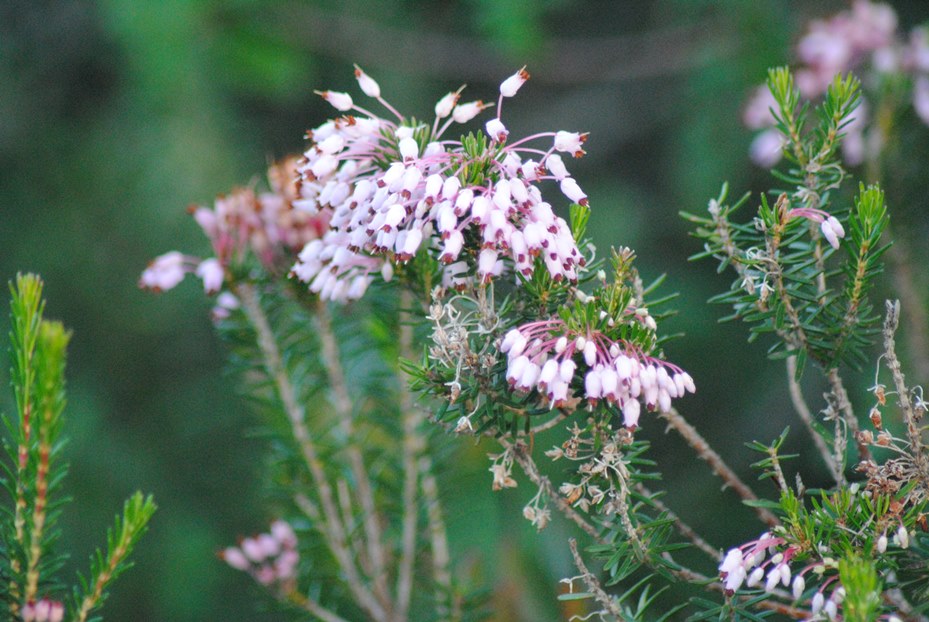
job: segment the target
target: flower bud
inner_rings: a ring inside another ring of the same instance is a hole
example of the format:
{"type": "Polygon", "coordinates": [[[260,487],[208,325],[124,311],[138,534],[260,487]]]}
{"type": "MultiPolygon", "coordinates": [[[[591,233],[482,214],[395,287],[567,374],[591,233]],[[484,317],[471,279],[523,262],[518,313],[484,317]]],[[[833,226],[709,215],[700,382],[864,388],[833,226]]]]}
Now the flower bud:
{"type": "Polygon", "coordinates": [[[467,103],[456,105],[452,113],[453,120],[457,123],[465,123],[469,121],[479,114],[480,111],[484,109],[485,105],[482,100],[478,100],[467,103]]]}
{"type": "Polygon", "coordinates": [[[802,575],[798,575],[793,579],[792,590],[792,595],[795,600],[799,600],[801,597],[805,589],[805,582],[802,575]]]}
{"type": "Polygon", "coordinates": [[[400,140],[398,144],[398,148],[401,156],[406,163],[417,158],[419,154],[419,146],[416,140],[411,137],[405,137],[400,140]]]}
{"type": "Polygon", "coordinates": [[[548,170],[556,179],[561,180],[568,177],[568,172],[561,158],[558,154],[550,154],[545,160],[545,166],[548,170]]]}
{"type": "Polygon", "coordinates": [[[570,177],[565,177],[560,184],[560,188],[564,195],[575,203],[584,206],[588,205],[587,195],[583,192],[574,179],[570,177]]]}
{"type": "Polygon", "coordinates": [[[586,154],[582,147],[583,143],[587,140],[588,134],[586,133],[582,134],[575,132],[558,131],[555,136],[554,143],[554,147],[556,151],[571,153],[576,159],[586,154]]]}
{"type": "Polygon", "coordinates": [[[486,123],[485,128],[488,136],[497,143],[502,144],[506,142],[508,135],[508,131],[502,122],[497,118],[493,118],[486,123]]]}
{"type": "Polygon", "coordinates": [[[316,93],[325,99],[329,103],[338,110],[343,111],[347,111],[353,108],[353,102],[351,97],[348,93],[331,91],[316,91],[316,93]]]}
{"type": "Polygon", "coordinates": [[[503,97],[513,97],[524,83],[531,77],[524,67],[503,81],[500,86],[500,92],[503,97]]]}
{"type": "Polygon", "coordinates": [[[460,90],[457,92],[451,92],[442,97],[437,103],[435,107],[435,113],[438,119],[442,119],[449,116],[452,112],[460,97],[460,90]]]}
{"type": "Polygon", "coordinates": [[[354,73],[361,89],[367,96],[374,98],[379,98],[381,93],[378,83],[369,76],[356,64],[354,73]]]}

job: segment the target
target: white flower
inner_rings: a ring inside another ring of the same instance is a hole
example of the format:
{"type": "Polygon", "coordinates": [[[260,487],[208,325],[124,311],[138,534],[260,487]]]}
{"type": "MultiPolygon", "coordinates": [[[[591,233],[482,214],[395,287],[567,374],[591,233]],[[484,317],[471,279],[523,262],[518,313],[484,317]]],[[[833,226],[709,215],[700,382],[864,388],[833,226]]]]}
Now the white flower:
{"type": "Polygon", "coordinates": [[[452,113],[453,120],[457,123],[466,123],[472,119],[484,109],[485,105],[481,100],[477,100],[463,104],[456,105],[452,113]]]}
{"type": "Polygon", "coordinates": [[[155,258],[143,272],[140,278],[139,286],[146,289],[150,289],[157,292],[170,290],[183,280],[185,274],[188,270],[184,255],[177,251],[172,251],[155,258]]]}
{"type": "Polygon", "coordinates": [[[330,91],[315,92],[325,99],[329,103],[338,110],[343,111],[351,110],[353,106],[353,101],[349,93],[330,91]]]}
{"type": "Polygon", "coordinates": [[[524,83],[531,77],[524,67],[502,82],[500,86],[500,94],[504,97],[513,97],[524,83]]]}
{"type": "Polygon", "coordinates": [[[826,239],[834,249],[838,249],[839,245],[839,239],[844,237],[845,233],[843,227],[834,216],[830,216],[821,222],[821,231],[826,239]]]}
{"type": "Polygon", "coordinates": [[[357,65],[355,65],[355,76],[362,91],[371,98],[380,98],[380,88],[377,82],[369,76],[357,65]]]}
{"type": "Polygon", "coordinates": [[[561,191],[565,194],[565,196],[574,202],[583,206],[588,206],[588,201],[587,196],[580,188],[574,179],[570,177],[567,177],[561,181],[560,186],[561,191]]]}
{"type": "Polygon", "coordinates": [[[503,123],[497,118],[493,118],[486,123],[485,127],[487,135],[493,140],[501,144],[506,142],[509,133],[503,123]]]}
{"type": "Polygon", "coordinates": [[[795,600],[799,600],[801,597],[805,589],[805,582],[802,575],[798,575],[793,579],[792,590],[792,594],[795,600]]]}
{"type": "Polygon", "coordinates": [[[435,107],[435,114],[438,119],[442,119],[448,117],[452,112],[460,96],[460,92],[450,92],[441,98],[437,103],[435,107]]]}
{"type": "Polygon", "coordinates": [[[586,154],[582,146],[588,137],[588,133],[571,132],[563,131],[557,131],[554,140],[554,147],[556,151],[571,153],[576,159],[586,154]]]}
{"type": "Polygon", "coordinates": [[[224,270],[218,259],[214,258],[210,258],[201,262],[196,269],[196,275],[202,279],[205,291],[208,294],[216,293],[221,289],[224,278],[224,270]]]}

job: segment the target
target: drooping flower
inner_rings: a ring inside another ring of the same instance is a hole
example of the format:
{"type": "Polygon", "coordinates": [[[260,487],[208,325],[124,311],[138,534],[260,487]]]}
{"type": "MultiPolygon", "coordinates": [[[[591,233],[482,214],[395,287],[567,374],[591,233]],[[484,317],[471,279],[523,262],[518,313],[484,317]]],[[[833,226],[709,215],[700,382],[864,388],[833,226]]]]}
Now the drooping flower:
{"type": "Polygon", "coordinates": [[[840,239],[845,237],[845,230],[839,220],[825,211],[813,208],[795,208],[788,211],[786,215],[788,219],[797,218],[806,218],[812,222],[820,224],[820,229],[823,235],[829,243],[834,249],[838,249],[840,239]]]}
{"type": "MultiPolygon", "coordinates": [[[[503,99],[514,95],[529,76],[523,69],[501,83],[497,115],[485,124],[486,134],[457,141],[442,138],[452,124],[468,122],[489,106],[480,100],[457,104],[461,90],[445,95],[435,106],[436,119],[431,126],[414,122],[396,112],[379,94],[375,97],[396,119],[384,119],[358,106],[327,90],[320,94],[348,114],[325,123],[308,133],[311,143],[299,166],[301,198],[294,203],[309,214],[329,215],[329,231],[303,248],[291,272],[324,299],[347,300],[359,298],[385,265],[407,262],[424,249],[446,266],[443,280],[458,286],[472,275],[486,283],[510,267],[528,276],[534,271],[537,257],[555,280],[575,281],[585,261],[565,220],[555,215],[552,204],[544,200],[540,185],[548,180],[556,180],[568,200],[587,205],[587,196],[568,174],[557,149],[579,156],[586,134],[546,132],[513,141],[500,116],[503,99]],[[528,145],[546,139],[552,142],[547,150],[528,145]]],[[[374,93],[366,73],[355,69],[366,93],[374,93]]]]}
{"type": "Polygon", "coordinates": [[[572,397],[571,385],[578,370],[577,358],[583,362],[583,397],[591,407],[601,400],[617,405],[623,411],[624,425],[629,428],[637,428],[642,404],[649,410],[669,411],[673,400],[696,390],[691,376],[671,363],[646,356],[629,343],[611,338],[595,328],[571,329],[561,318],[528,323],[510,330],[501,341],[500,351],[508,355],[506,378],[514,390],[525,391],[538,390],[555,407],[565,406],[572,397]]]}

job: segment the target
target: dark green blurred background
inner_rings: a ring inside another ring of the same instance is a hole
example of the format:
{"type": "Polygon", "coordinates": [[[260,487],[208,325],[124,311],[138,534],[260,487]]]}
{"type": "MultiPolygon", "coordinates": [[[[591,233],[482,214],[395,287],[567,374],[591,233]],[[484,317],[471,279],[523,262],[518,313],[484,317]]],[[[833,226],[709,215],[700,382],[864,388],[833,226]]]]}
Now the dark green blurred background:
{"type": "MultiPolygon", "coordinates": [[[[495,99],[497,83],[525,63],[534,77],[508,104],[505,119],[513,136],[557,129],[591,131],[587,157],[571,166],[594,206],[592,229],[600,248],[621,244],[636,248],[644,275],[669,274],[665,291],[680,291],[679,313],[664,329],[688,334],[668,347],[669,355],[694,375],[700,392],[680,406],[740,470],[753,460],[742,441],[771,438],[795,420],[785,401],[782,367],[764,362],[762,345],[746,345],[744,327],[715,323],[724,310],[703,303],[728,283],[709,263],[687,264],[685,258],[698,249],[677,211],[702,209],[726,179],[736,194],[768,184],[768,174],[747,164],[750,135],[738,122],[741,103],[769,66],[784,63],[804,21],[843,8],[844,2],[643,0],[639,1],[508,0],[297,2],[242,0],[114,0],[97,2],[16,0],[0,4],[0,279],[25,270],[40,272],[47,281],[48,313],[75,329],[70,359],[69,456],[72,471],[66,487],[75,497],[63,524],[74,567],[81,569],[124,498],[137,488],[155,493],[160,509],[135,558],[137,566],[119,581],[104,614],[110,620],[277,620],[281,615],[260,611],[250,579],[218,562],[214,551],[268,523],[261,495],[262,440],[248,436],[254,422],[223,370],[223,353],[208,321],[209,304],[194,281],[160,297],[136,289],[137,276],[150,258],[170,249],[205,254],[207,245],[184,208],[259,176],[271,159],[301,149],[303,132],[332,114],[313,89],[356,90],[351,67],[355,61],[380,82],[386,97],[403,112],[430,119],[437,98],[466,81],[471,98],[495,99]]],[[[463,483],[448,505],[455,549],[463,567],[473,566],[500,591],[494,602],[498,621],[555,619],[557,579],[572,574],[559,524],[536,537],[519,511],[534,492],[527,486],[491,495],[485,447],[466,446],[454,463],[463,483]]],[[[668,501],[721,547],[755,532],[749,513],[734,509],[727,524],[711,519],[717,499],[737,507],[675,438],[663,437],[658,422],[644,420],[671,493],[668,501]]],[[[905,29],[929,17],[926,1],[895,2],[905,29]]],[[[10,411],[8,390],[0,403],[10,411]]]]}

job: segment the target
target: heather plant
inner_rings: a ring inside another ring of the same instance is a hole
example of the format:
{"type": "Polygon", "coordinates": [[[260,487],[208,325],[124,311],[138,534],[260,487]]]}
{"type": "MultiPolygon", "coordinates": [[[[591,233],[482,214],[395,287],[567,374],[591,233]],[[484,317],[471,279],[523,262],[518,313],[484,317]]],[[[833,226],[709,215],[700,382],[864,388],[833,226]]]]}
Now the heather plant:
{"type": "Polygon", "coordinates": [[[213,256],[205,259],[172,252],[155,259],[140,277],[142,287],[166,291],[193,272],[216,301],[213,317],[229,346],[231,363],[261,412],[270,442],[269,474],[275,520],[265,533],[245,538],[220,553],[229,566],[249,574],[279,606],[306,620],[475,620],[485,614],[482,590],[450,556],[441,486],[454,487],[454,473],[442,468],[454,443],[479,442],[488,452],[489,489],[531,488],[522,516],[541,531],[559,515],[576,534],[564,543],[578,572],[563,581],[576,619],[628,620],[707,619],[923,620],[928,610],[926,515],[929,457],[922,442],[923,390],[907,381],[895,347],[900,305],[871,300],[890,242],[884,188],[854,179],[842,149],[861,103],[862,85],[852,74],[831,75],[819,101],[808,101],[788,68],[772,70],[767,83],[783,166],[771,191],[729,202],[726,187],[703,214],[684,213],[704,249],[694,258],[715,258],[734,280],[718,297],[786,367],[786,390],[826,475],[796,471],[782,448],[792,431],[767,439],[732,439],[758,453],[759,491],[739,476],[687,418],[687,398],[700,383],[673,361],[674,344],[661,329],[673,296],[661,292],[662,279],[643,279],[630,248],[597,249],[586,235],[591,203],[565,163],[584,155],[587,134],[562,129],[519,138],[509,134],[502,109],[530,77],[524,67],[501,83],[495,104],[460,101],[461,90],[442,96],[428,122],[404,115],[383,98],[378,82],[356,67],[360,91],[386,112],[381,117],[344,92],[318,93],[342,114],[308,132],[305,153],[271,166],[268,189],[241,188],[191,212],[211,243],[213,256]],[[758,519],[756,535],[714,546],[661,490],[661,454],[640,437],[643,426],[673,429],[758,519]],[[874,375],[870,404],[855,404],[846,386],[848,373],[874,375]],[[820,375],[827,389],[821,403],[811,405],[802,379],[820,375]],[[484,112],[483,128],[460,127],[484,112]]]}
{"type": "Polygon", "coordinates": [[[98,613],[115,578],[130,567],[129,556],[155,510],[153,499],[138,492],[129,498],[107,534],[106,548],[96,550],[91,559],[89,575],[81,574],[72,585],[61,578],[61,569],[67,558],[60,545],[60,531],[57,524],[67,502],[62,489],[67,466],[64,461],[65,365],[66,351],[71,335],[61,323],[43,319],[42,281],[34,275],[19,275],[11,288],[11,378],[16,404],[15,414],[4,417],[7,433],[3,440],[5,457],[3,485],[8,495],[0,526],[3,554],[0,558],[0,601],[5,619],[27,622],[48,622],[101,620],[98,613]]]}

